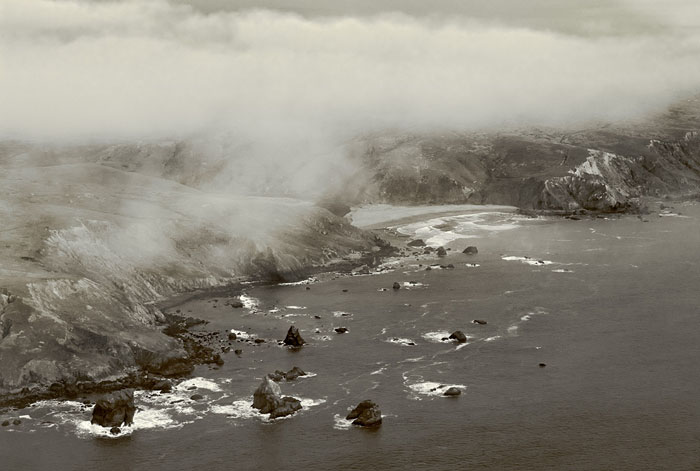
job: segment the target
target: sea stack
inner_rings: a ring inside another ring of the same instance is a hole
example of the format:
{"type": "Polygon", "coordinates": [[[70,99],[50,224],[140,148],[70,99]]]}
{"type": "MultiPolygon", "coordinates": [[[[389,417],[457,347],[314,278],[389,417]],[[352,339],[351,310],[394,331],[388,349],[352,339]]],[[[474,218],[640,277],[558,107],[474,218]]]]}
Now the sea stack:
{"type": "Polygon", "coordinates": [[[94,407],[91,423],[100,425],[104,427],[118,427],[122,425],[132,425],[136,409],[134,403],[133,389],[125,389],[104,396],[97,401],[94,407]]]}
{"type": "Polygon", "coordinates": [[[346,420],[350,420],[354,419],[353,425],[358,425],[366,427],[379,426],[382,422],[381,412],[377,404],[370,400],[365,400],[360,403],[346,416],[346,420]]]}
{"type": "Polygon", "coordinates": [[[298,329],[294,325],[290,326],[290,327],[284,340],[284,344],[290,346],[299,347],[306,343],[305,341],[301,336],[298,329]]]}

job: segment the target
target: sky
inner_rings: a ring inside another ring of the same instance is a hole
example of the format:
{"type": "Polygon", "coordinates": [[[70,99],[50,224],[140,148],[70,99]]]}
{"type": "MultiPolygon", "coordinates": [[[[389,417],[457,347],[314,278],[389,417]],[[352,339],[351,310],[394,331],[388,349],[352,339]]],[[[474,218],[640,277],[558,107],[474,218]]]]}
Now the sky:
{"type": "Polygon", "coordinates": [[[226,133],[272,154],[283,149],[320,151],[354,135],[391,129],[418,131],[491,129],[507,125],[569,126],[594,120],[622,120],[655,111],[700,90],[700,9],[696,0],[588,0],[490,0],[321,1],[315,0],[144,0],[140,1],[84,0],[2,0],[0,12],[0,138],[58,141],[180,139],[195,135],[226,133]]]}

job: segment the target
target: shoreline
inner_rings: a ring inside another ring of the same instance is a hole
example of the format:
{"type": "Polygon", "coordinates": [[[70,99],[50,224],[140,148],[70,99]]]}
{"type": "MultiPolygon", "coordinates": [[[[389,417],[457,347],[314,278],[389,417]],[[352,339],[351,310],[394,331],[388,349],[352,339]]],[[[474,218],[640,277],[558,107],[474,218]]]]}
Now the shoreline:
{"type": "MultiPolygon", "coordinates": [[[[214,364],[222,360],[200,336],[192,336],[191,327],[206,324],[202,319],[164,312],[175,309],[188,301],[216,296],[238,296],[245,287],[254,287],[301,281],[315,275],[325,275],[332,277],[339,275],[352,275],[353,270],[361,266],[376,267],[393,259],[397,261],[417,256],[426,260],[437,260],[434,254],[418,252],[407,244],[412,237],[397,232],[392,226],[423,221],[442,216],[447,217],[467,213],[451,210],[431,210],[397,219],[384,221],[381,226],[368,229],[387,243],[379,252],[364,252],[356,257],[345,257],[320,265],[282,274],[283,280],[271,280],[258,277],[243,277],[228,285],[183,292],[162,300],[145,303],[152,305],[163,313],[166,319],[158,328],[166,334],[179,340],[185,348],[189,341],[190,347],[186,356],[168,359],[172,363],[178,363],[179,373],[164,375],[155,373],[146,365],[139,365],[128,370],[121,376],[113,376],[100,381],[81,381],[74,383],[56,382],[42,389],[24,389],[20,392],[7,394],[0,398],[0,410],[24,408],[37,401],[50,399],[71,400],[78,398],[90,400],[98,395],[128,388],[151,390],[162,380],[176,384],[191,377],[191,372],[195,365],[214,364]],[[164,331],[178,325],[173,334],[164,331]]],[[[597,213],[585,212],[579,214],[581,219],[615,215],[619,217],[640,215],[633,213],[597,213]]],[[[644,203],[664,206],[662,202],[670,199],[655,198],[644,203]]],[[[506,209],[515,214],[524,214],[519,208],[496,206],[501,210],[506,209]]],[[[565,218],[571,218],[571,214],[564,215],[547,213],[537,215],[565,218]]],[[[693,201],[690,199],[680,199],[674,201],[693,201]]]]}

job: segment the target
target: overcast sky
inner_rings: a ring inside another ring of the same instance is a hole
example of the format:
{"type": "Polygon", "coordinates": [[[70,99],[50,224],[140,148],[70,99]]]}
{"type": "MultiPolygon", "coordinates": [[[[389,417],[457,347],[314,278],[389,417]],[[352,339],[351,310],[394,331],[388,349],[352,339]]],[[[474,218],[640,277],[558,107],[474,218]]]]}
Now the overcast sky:
{"type": "Polygon", "coordinates": [[[174,0],[170,1],[1,0],[0,15],[0,138],[67,139],[106,138],[174,138],[211,131],[233,133],[245,140],[286,147],[300,135],[326,142],[361,132],[388,128],[427,129],[479,129],[506,124],[566,125],[590,120],[631,118],[657,109],[700,89],[700,9],[698,0],[567,0],[352,0],[174,0]]]}

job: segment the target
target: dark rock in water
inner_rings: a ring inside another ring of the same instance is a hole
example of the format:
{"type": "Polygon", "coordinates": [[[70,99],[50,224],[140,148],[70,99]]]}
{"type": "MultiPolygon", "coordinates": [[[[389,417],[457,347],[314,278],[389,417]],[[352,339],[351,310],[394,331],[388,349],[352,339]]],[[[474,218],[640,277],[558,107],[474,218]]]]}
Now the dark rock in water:
{"type": "Polygon", "coordinates": [[[154,384],[153,388],[154,390],[158,390],[164,393],[168,393],[172,391],[172,385],[169,381],[165,380],[161,380],[154,384]]]}
{"type": "Polygon", "coordinates": [[[191,396],[190,395],[190,399],[194,401],[198,401],[204,399],[204,396],[200,394],[195,394],[191,396]]]}
{"type": "Polygon", "coordinates": [[[12,423],[16,426],[21,424],[23,422],[19,419],[14,419],[12,423]]]}
{"type": "Polygon", "coordinates": [[[452,396],[452,397],[461,395],[461,391],[459,388],[453,387],[449,387],[443,394],[443,395],[448,396],[452,396]]]}
{"type": "Polygon", "coordinates": [[[438,257],[443,257],[447,255],[447,253],[444,247],[439,247],[436,252],[436,255],[440,256],[438,257]]]}
{"type": "Polygon", "coordinates": [[[461,331],[458,330],[454,332],[449,336],[449,339],[458,341],[460,343],[464,343],[468,340],[467,339],[466,335],[461,331]]]}
{"type": "Polygon", "coordinates": [[[348,289],[343,289],[342,292],[348,292],[348,289]]]}
{"type": "Polygon", "coordinates": [[[284,344],[291,346],[299,347],[306,343],[300,334],[298,329],[294,326],[290,326],[290,327],[284,340],[284,344]]]}
{"type": "Polygon", "coordinates": [[[228,335],[228,340],[233,341],[237,339],[237,337],[236,333],[233,332],[229,332],[228,335]]]}
{"type": "Polygon", "coordinates": [[[416,239],[407,243],[408,246],[413,247],[423,247],[426,245],[425,242],[421,239],[416,239]]]}
{"type": "Polygon", "coordinates": [[[310,290],[311,288],[308,286],[305,287],[306,290],[310,290]]]}
{"type": "Polygon", "coordinates": [[[133,423],[133,419],[136,409],[134,404],[133,389],[125,389],[104,396],[97,401],[94,407],[92,416],[91,423],[100,425],[104,427],[117,427],[123,424],[130,425],[133,423]]]}
{"type": "Polygon", "coordinates": [[[286,396],[281,398],[280,405],[270,412],[270,417],[272,419],[286,416],[294,414],[298,410],[302,409],[301,401],[300,400],[290,396],[286,396]]]}
{"type": "Polygon", "coordinates": [[[346,420],[353,420],[354,418],[353,424],[367,427],[380,425],[382,422],[381,412],[377,404],[370,400],[365,400],[360,403],[346,416],[346,420]]]}
{"type": "Polygon", "coordinates": [[[254,341],[254,343],[259,344],[261,343],[265,343],[265,340],[260,338],[256,338],[254,341]]]}
{"type": "Polygon", "coordinates": [[[222,358],[219,354],[215,354],[213,357],[213,361],[216,365],[221,366],[224,364],[224,360],[222,358]]]}
{"type": "Polygon", "coordinates": [[[433,269],[431,268],[433,267],[429,266],[425,268],[425,271],[430,271],[433,269]]]}
{"type": "Polygon", "coordinates": [[[300,376],[306,376],[306,374],[303,370],[296,366],[295,365],[292,369],[285,374],[285,379],[288,381],[292,381],[296,379],[300,376]]]}
{"type": "Polygon", "coordinates": [[[10,424],[9,420],[4,420],[6,421],[3,421],[1,425],[4,427],[6,427],[10,425],[10,424]]]}
{"type": "Polygon", "coordinates": [[[287,374],[280,370],[277,370],[273,373],[271,373],[266,376],[276,382],[278,382],[285,378],[286,375],[287,374]]]}
{"type": "Polygon", "coordinates": [[[314,318],[317,319],[321,319],[321,316],[317,315],[314,315],[314,318]]]}
{"type": "Polygon", "coordinates": [[[546,366],[546,364],[544,363],[539,363],[538,367],[539,366],[541,368],[547,367],[546,366]]]}
{"type": "Polygon", "coordinates": [[[431,247],[426,247],[424,250],[424,254],[429,254],[435,251],[435,249],[431,247]]]}
{"type": "Polygon", "coordinates": [[[398,290],[402,287],[401,286],[398,282],[394,282],[392,286],[392,287],[394,290],[398,290]]]}
{"type": "Polygon", "coordinates": [[[475,324],[482,325],[486,325],[487,323],[487,321],[478,319],[474,319],[472,322],[475,324]]]}
{"type": "Polygon", "coordinates": [[[453,269],[455,268],[454,264],[449,264],[444,268],[449,269],[453,269]]]}
{"type": "Polygon", "coordinates": [[[290,415],[302,408],[300,400],[289,396],[281,397],[281,390],[278,384],[272,381],[269,377],[265,377],[260,385],[254,394],[254,400],[252,406],[264,414],[266,413],[270,415],[270,418],[276,418],[290,415]]]}
{"type": "Polygon", "coordinates": [[[237,300],[235,301],[233,301],[230,303],[231,307],[236,308],[240,308],[244,307],[244,305],[241,301],[237,300]]]}
{"type": "Polygon", "coordinates": [[[335,331],[336,332],[340,334],[346,333],[349,330],[345,327],[339,327],[334,329],[335,331]]]}
{"type": "Polygon", "coordinates": [[[237,355],[243,354],[241,353],[244,352],[240,349],[236,349],[235,351],[234,349],[234,353],[237,355]]]}
{"type": "Polygon", "coordinates": [[[116,435],[120,433],[121,431],[121,429],[120,428],[115,426],[110,429],[110,433],[113,435],[116,435]]]}
{"type": "Polygon", "coordinates": [[[473,255],[478,253],[478,251],[477,247],[473,246],[470,246],[465,249],[464,249],[462,253],[465,254],[473,255]]]}

